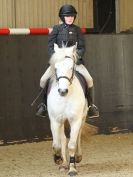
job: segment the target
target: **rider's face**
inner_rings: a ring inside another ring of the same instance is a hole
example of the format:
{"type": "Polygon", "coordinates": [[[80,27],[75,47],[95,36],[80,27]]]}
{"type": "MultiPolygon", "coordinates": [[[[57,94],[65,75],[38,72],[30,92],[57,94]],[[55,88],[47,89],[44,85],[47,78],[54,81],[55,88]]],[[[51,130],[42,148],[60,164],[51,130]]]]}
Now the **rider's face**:
{"type": "Polygon", "coordinates": [[[73,24],[74,20],[74,16],[65,16],[64,19],[65,19],[65,23],[69,25],[73,24]]]}

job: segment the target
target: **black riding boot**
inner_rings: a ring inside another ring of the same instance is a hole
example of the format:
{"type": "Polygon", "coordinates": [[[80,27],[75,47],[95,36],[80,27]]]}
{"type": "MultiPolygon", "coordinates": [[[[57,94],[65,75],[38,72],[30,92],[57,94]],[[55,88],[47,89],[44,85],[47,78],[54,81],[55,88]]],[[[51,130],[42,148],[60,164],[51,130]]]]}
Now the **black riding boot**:
{"type": "Polygon", "coordinates": [[[89,108],[88,113],[88,117],[91,118],[99,117],[99,113],[98,109],[93,103],[94,98],[93,91],[93,87],[92,87],[90,88],[89,89],[87,95],[88,106],[89,108]]]}
{"type": "MultiPolygon", "coordinates": [[[[36,115],[40,117],[46,117],[47,115],[47,94],[45,88],[43,91],[43,99],[42,103],[41,103],[38,105],[36,115]]],[[[42,88],[41,89],[42,91],[42,88]]],[[[40,90],[40,92],[41,92],[41,91],[40,90]]]]}

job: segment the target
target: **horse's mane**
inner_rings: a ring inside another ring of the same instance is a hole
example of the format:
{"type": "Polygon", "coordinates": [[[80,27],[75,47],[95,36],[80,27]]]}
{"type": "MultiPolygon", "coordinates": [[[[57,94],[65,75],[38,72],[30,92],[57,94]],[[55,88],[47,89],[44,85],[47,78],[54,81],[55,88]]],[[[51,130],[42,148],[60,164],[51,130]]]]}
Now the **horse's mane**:
{"type": "Polygon", "coordinates": [[[65,59],[66,56],[72,58],[74,61],[75,63],[77,61],[77,57],[76,48],[75,46],[70,47],[66,47],[64,46],[61,48],[59,48],[56,44],[54,48],[55,52],[52,56],[51,55],[50,62],[49,61],[50,65],[54,66],[55,64],[56,63],[61,61],[65,59]]]}

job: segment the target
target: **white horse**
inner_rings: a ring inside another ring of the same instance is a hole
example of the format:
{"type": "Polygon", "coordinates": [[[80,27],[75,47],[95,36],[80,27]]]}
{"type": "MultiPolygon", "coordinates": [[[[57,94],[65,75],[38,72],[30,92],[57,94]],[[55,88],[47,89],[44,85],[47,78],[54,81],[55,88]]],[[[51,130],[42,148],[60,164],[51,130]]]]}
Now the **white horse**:
{"type": "Polygon", "coordinates": [[[76,46],[71,47],[67,48],[59,48],[56,44],[54,48],[55,53],[51,59],[50,63],[54,73],[51,84],[50,90],[48,94],[47,101],[48,113],[50,120],[51,130],[53,138],[53,142],[54,158],[55,162],[60,165],[59,168],[61,170],[69,168],[68,175],[72,176],[77,174],[76,166],[76,162],[80,162],[82,160],[81,139],[81,133],[82,127],[85,122],[86,117],[88,108],[87,102],[84,94],[83,89],[75,73],[76,61],[76,46]],[[66,119],[70,125],[70,138],[67,144],[67,139],[64,132],[66,119]],[[68,156],[67,154],[68,151],[68,156]]]}

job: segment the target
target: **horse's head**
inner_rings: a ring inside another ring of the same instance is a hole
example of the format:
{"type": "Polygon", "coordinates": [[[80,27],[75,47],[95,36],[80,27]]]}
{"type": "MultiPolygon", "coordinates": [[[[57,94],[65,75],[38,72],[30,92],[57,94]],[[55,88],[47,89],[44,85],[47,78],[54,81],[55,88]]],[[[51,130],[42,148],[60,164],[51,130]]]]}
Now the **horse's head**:
{"type": "Polygon", "coordinates": [[[75,64],[73,60],[69,57],[67,55],[64,59],[64,60],[61,61],[56,63],[55,66],[56,79],[58,83],[58,91],[61,96],[63,96],[67,95],[68,91],[69,91],[69,87],[72,83],[74,74],[74,68],[75,64]]]}
{"type": "Polygon", "coordinates": [[[73,79],[74,71],[74,67],[77,60],[77,56],[76,51],[77,46],[75,45],[71,47],[68,47],[62,46],[62,48],[59,48],[57,44],[54,44],[54,50],[55,52],[52,56],[50,60],[50,63],[53,68],[55,71],[56,79],[58,83],[58,91],[60,95],[64,96],[68,93],[69,85],[71,85],[73,79]]]}

